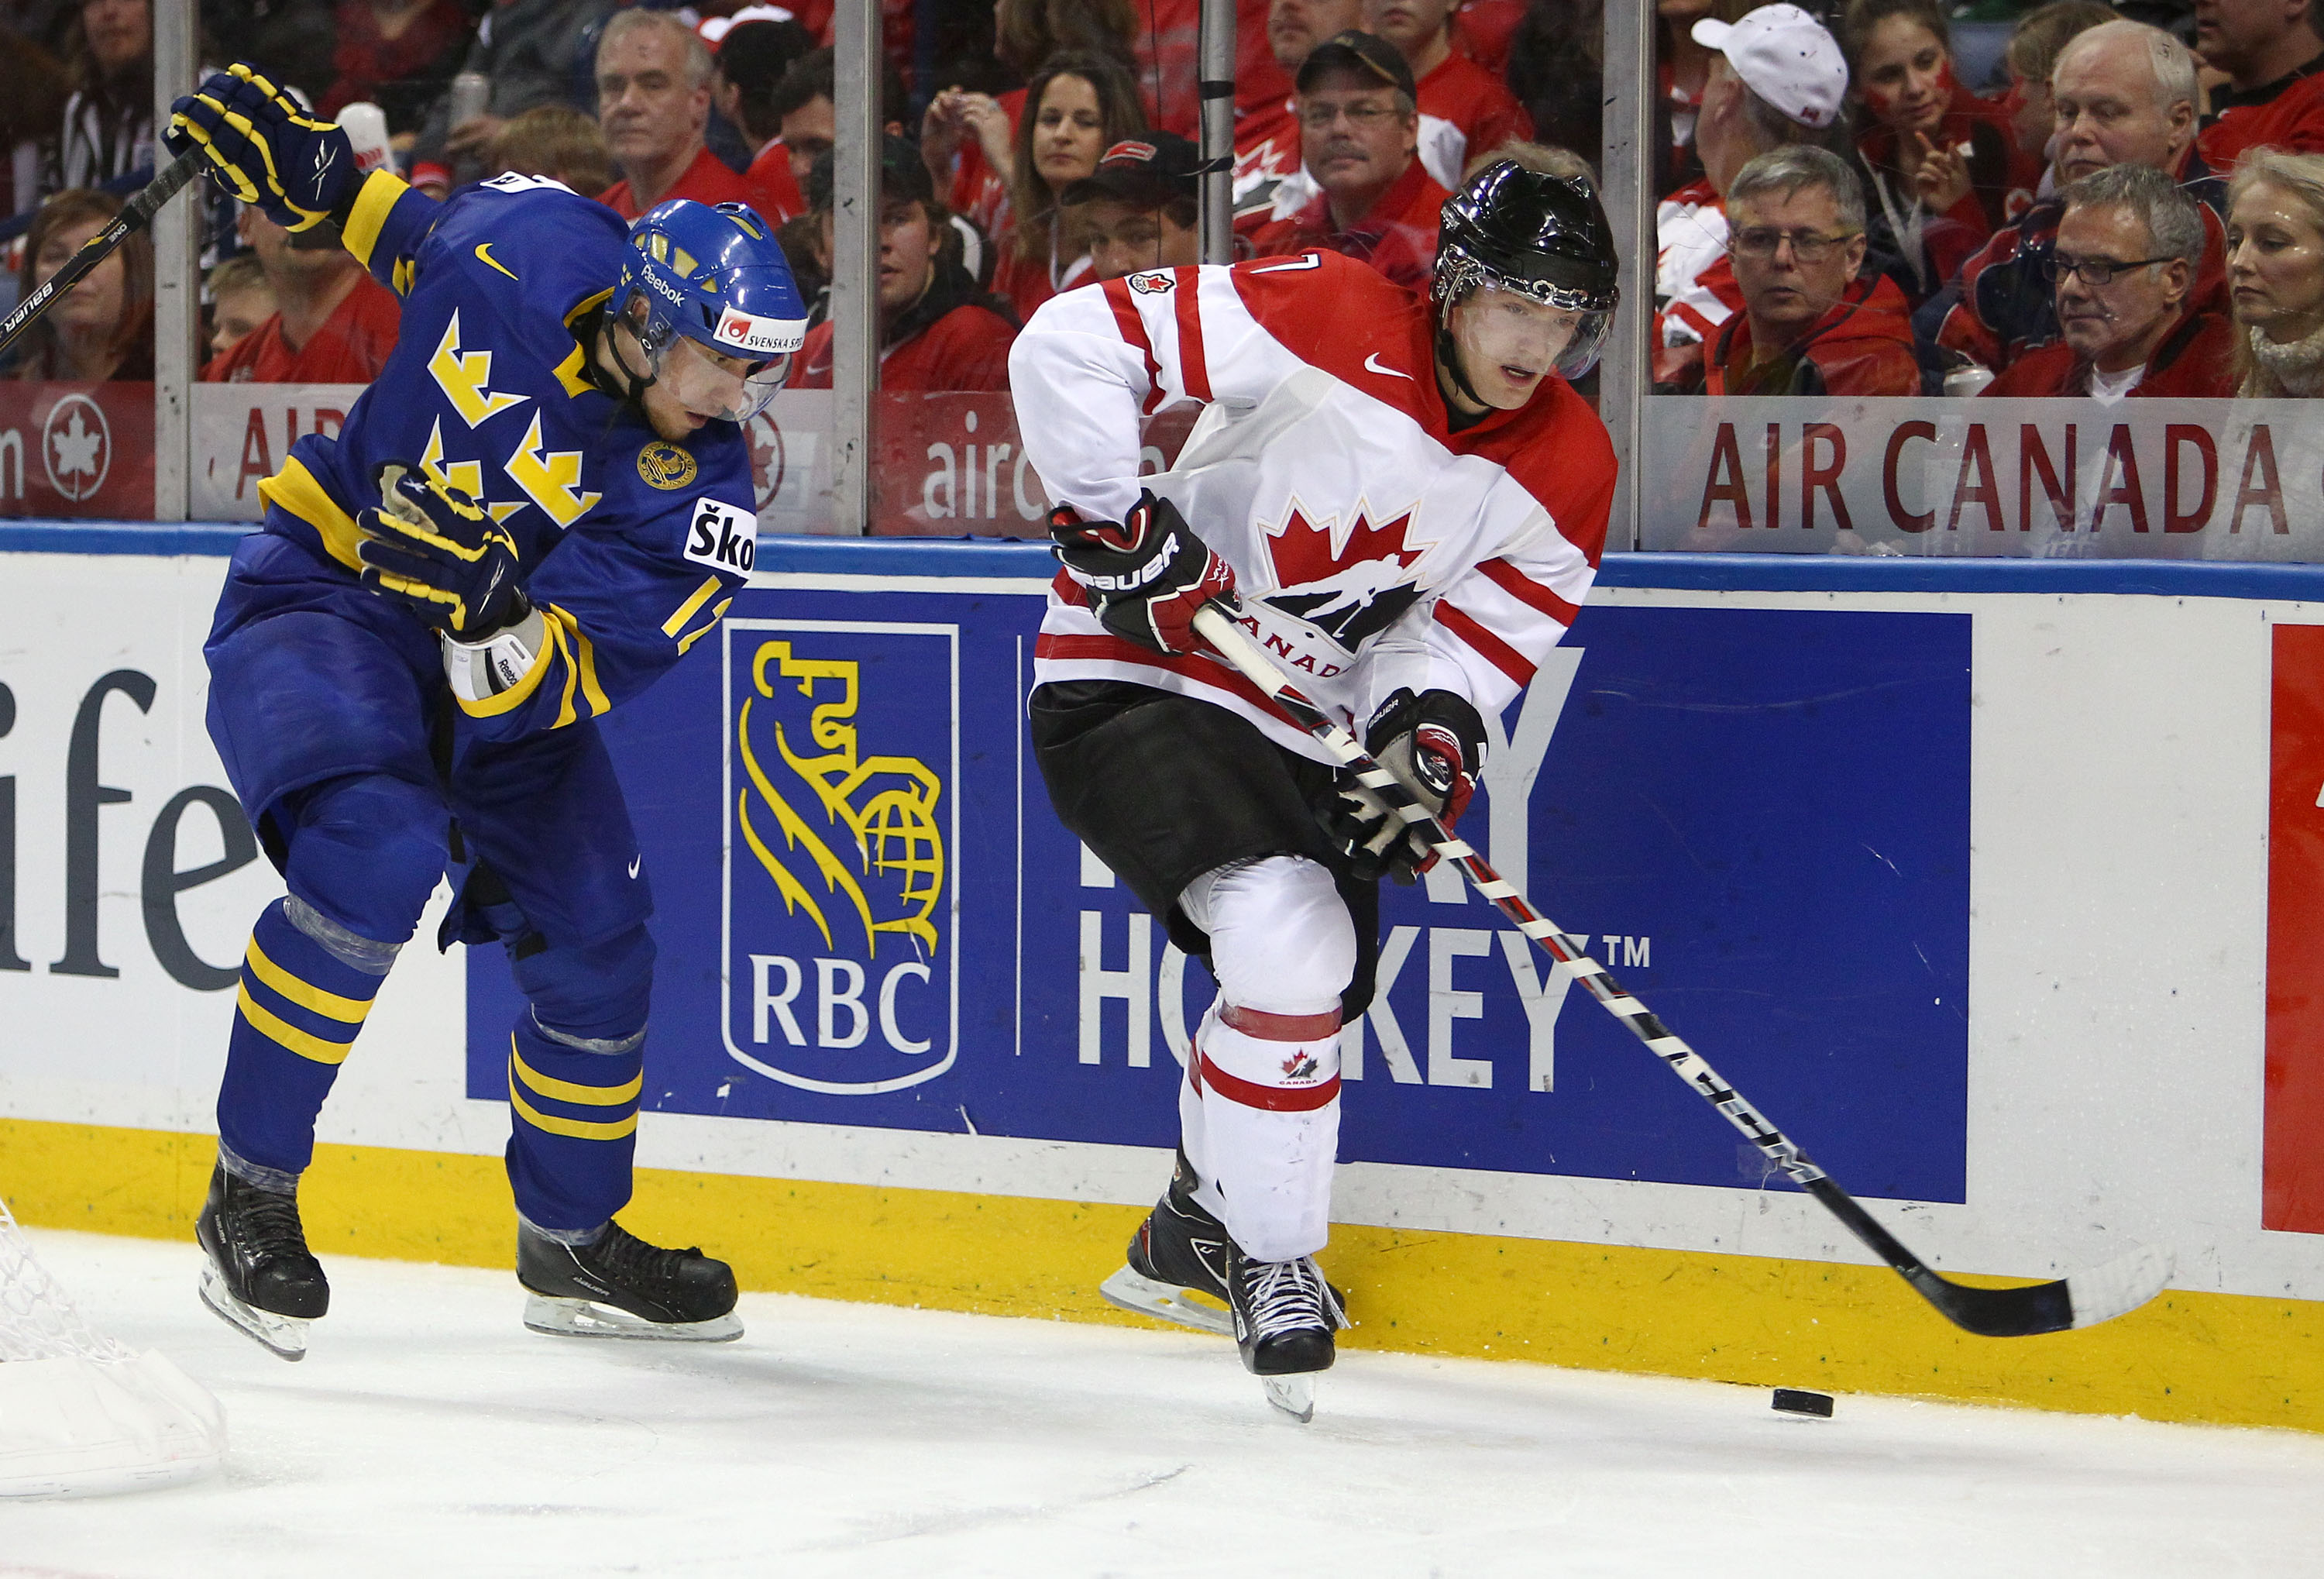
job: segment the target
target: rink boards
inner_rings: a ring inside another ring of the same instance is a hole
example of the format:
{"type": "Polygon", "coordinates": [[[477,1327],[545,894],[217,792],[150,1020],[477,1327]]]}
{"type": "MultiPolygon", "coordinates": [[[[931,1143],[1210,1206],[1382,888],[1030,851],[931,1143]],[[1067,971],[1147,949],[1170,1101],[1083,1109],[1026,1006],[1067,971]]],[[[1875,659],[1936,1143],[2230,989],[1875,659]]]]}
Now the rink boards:
{"type": "MultiPolygon", "coordinates": [[[[1947,1272],[2051,1277],[2149,1242],[2175,1248],[2179,1285],[2157,1307],[2092,1333],[2003,1344],[1953,1334],[1606,1016],[1445,877],[1386,897],[1381,1005],[1351,1031],[1333,1271],[1353,1287],[1361,1343],[1690,1374],[2323,1427],[2315,1320],[2324,1292],[2324,1076],[2308,942],[2324,892],[2323,574],[2296,568],[1617,556],[1568,642],[1516,709],[1464,833],[1838,1178],[1947,1272]]],[[[1185,1042],[1211,985],[1050,813],[1019,723],[1049,560],[1028,546],[772,541],[719,633],[607,730],[656,897],[659,959],[634,1223],[730,1255],[751,1287],[1105,1320],[1091,1291],[1165,1176],[1185,1042]]],[[[28,1220],[177,1235],[198,1202],[236,956],[275,879],[236,829],[202,726],[201,640],[233,537],[211,528],[0,528],[0,1185],[28,1220]]],[[[331,1102],[308,1190],[319,1248],[498,1264],[507,1258],[505,1044],[514,1002],[496,948],[400,965],[331,1102]]]]}

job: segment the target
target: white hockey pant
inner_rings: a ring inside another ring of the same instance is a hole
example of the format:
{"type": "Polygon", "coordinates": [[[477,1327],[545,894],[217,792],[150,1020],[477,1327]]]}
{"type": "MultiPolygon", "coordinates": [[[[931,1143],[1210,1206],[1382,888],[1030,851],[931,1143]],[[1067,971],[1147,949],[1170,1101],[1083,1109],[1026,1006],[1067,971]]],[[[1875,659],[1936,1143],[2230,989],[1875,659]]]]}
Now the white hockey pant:
{"type": "Polygon", "coordinates": [[[1220,993],[1201,1021],[1180,1102],[1184,1149],[1200,1183],[1195,1198],[1219,1218],[1245,1255],[1256,1260],[1286,1260],[1322,1250],[1327,1238],[1340,1109],[1339,1002],[1356,965],[1354,927],[1326,869],[1303,857],[1277,855],[1219,867],[1190,882],[1178,902],[1188,917],[1209,935],[1220,993]]]}

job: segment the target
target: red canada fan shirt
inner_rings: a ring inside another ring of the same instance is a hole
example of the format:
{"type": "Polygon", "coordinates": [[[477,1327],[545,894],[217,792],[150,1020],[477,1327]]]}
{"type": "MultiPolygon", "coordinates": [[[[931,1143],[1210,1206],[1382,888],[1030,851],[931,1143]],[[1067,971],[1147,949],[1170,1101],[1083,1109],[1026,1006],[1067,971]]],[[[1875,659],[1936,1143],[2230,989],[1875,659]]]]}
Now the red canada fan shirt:
{"type": "Polygon", "coordinates": [[[1535,134],[1532,120],[1499,76],[1455,50],[1416,84],[1418,108],[1422,114],[1439,117],[1457,128],[1462,134],[1461,166],[1510,140],[1530,141],[1535,134]]]}
{"type": "Polygon", "coordinates": [[[2324,152],[2324,56],[2320,56],[2285,78],[2244,94],[2227,93],[2218,116],[2197,135],[2196,153],[2211,171],[2230,172],[2244,153],[2255,147],[2270,147],[2287,153],[2324,152]]]}
{"type": "MultiPolygon", "coordinates": [[[[679,179],[658,201],[686,199],[714,206],[724,202],[752,202],[752,187],[706,147],[701,148],[679,179]]],[[[625,180],[606,189],[598,199],[626,220],[635,221],[645,211],[637,206],[629,181],[625,180]]]]}
{"type": "MultiPolygon", "coordinates": [[[[1434,318],[1425,299],[1333,253],[1139,273],[1058,296],[1038,310],[1012,347],[1010,376],[1023,445],[1053,499],[1092,519],[1121,520],[1146,487],[1174,503],[1195,531],[1234,567],[1252,635],[1318,704],[1357,726],[1397,688],[1449,689],[1495,714],[1517,697],[1586,598],[1603,545],[1616,470],[1609,439],[1593,411],[1553,374],[1526,405],[1452,433],[1434,374],[1434,318]],[[1140,414],[1190,400],[1205,406],[1172,470],[1140,476],[1140,414]]],[[[1241,714],[1290,752],[1328,762],[1324,750],[1232,669],[1210,656],[1167,657],[1111,635],[1078,597],[1054,586],[1036,648],[1036,681],[1120,679],[1205,700],[1241,714]]]]}
{"type": "Polygon", "coordinates": [[[1397,284],[1425,292],[1433,274],[1443,205],[1450,196],[1416,158],[1362,217],[1342,230],[1333,228],[1328,197],[1320,194],[1292,216],[1259,226],[1250,236],[1251,252],[1258,256],[1293,254],[1324,248],[1358,259],[1397,284]]]}
{"type": "Polygon", "coordinates": [[[201,381],[318,383],[368,383],[375,378],[396,346],[401,307],[395,294],[364,273],[305,345],[294,350],[283,337],[280,313],[271,318],[227,351],[212,359],[201,371],[201,381]]]}

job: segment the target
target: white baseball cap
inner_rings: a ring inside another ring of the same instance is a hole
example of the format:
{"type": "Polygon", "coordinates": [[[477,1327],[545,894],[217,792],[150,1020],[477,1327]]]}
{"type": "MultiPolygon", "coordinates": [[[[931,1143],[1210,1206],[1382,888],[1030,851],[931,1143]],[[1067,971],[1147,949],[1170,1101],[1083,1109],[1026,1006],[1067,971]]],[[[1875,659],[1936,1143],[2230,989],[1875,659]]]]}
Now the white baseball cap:
{"type": "Polygon", "coordinates": [[[1817,129],[1833,125],[1840,113],[1849,86],[1849,73],[1842,52],[1831,33],[1808,13],[1792,4],[1775,4],[1757,7],[1734,24],[1705,17],[1693,23],[1690,34],[1697,42],[1721,51],[1744,84],[1796,123],[1817,129]]]}

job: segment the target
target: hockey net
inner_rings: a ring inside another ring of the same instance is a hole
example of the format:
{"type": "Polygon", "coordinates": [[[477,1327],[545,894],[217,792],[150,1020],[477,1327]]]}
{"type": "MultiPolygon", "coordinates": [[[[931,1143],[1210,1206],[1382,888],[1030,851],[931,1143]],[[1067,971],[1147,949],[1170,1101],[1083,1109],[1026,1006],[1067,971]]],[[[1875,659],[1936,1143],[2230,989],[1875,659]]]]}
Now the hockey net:
{"type": "Polygon", "coordinates": [[[39,1261],[4,1200],[0,1202],[0,1496],[49,1496],[107,1493],[171,1483],[202,1473],[218,1462],[226,1442],[223,1416],[216,1399],[157,1352],[136,1353],[88,1325],[39,1261]]]}

